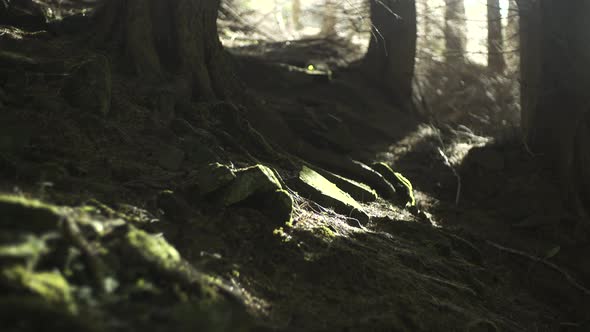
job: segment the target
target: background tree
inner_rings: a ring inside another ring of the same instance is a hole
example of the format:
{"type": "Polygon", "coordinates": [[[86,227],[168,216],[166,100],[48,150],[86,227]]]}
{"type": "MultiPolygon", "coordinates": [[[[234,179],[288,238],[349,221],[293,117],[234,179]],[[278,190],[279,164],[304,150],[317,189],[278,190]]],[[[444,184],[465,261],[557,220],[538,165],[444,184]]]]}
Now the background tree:
{"type": "Polygon", "coordinates": [[[301,18],[301,4],[300,0],[292,0],[292,13],[293,29],[297,31],[302,29],[301,18]]]}
{"type": "Polygon", "coordinates": [[[235,90],[233,76],[225,53],[217,36],[217,16],[220,0],[172,0],[168,1],[150,0],[108,0],[98,14],[98,29],[97,34],[100,42],[111,44],[124,51],[122,55],[134,72],[144,78],[162,79],[172,74],[176,79],[176,88],[179,94],[201,100],[222,99],[235,90]]]}
{"type": "Polygon", "coordinates": [[[519,50],[520,46],[519,27],[519,13],[517,4],[515,0],[510,0],[508,10],[507,24],[504,33],[504,43],[506,51],[506,55],[507,65],[510,71],[513,72],[518,71],[520,66],[520,61],[519,50]]]}
{"type": "Polygon", "coordinates": [[[323,36],[331,36],[336,34],[336,29],[335,31],[337,20],[336,14],[337,8],[337,4],[335,0],[325,0],[323,8],[323,12],[322,25],[320,34],[323,36]]]}
{"type": "Polygon", "coordinates": [[[465,19],[466,15],[464,1],[462,0],[445,0],[445,8],[444,19],[445,23],[444,28],[446,63],[463,62],[464,60],[466,39],[465,32],[466,31],[465,24],[465,19]]]}
{"type": "Polygon", "coordinates": [[[587,208],[590,204],[590,122],[589,110],[590,98],[587,91],[590,87],[590,67],[587,62],[590,57],[590,39],[587,34],[590,29],[590,22],[587,17],[590,13],[590,1],[570,1],[552,0],[536,1],[518,0],[521,17],[522,125],[527,142],[534,151],[543,155],[557,169],[568,202],[578,215],[587,216],[587,208]]]}
{"type": "Polygon", "coordinates": [[[502,18],[500,8],[500,0],[487,0],[487,11],[488,33],[487,43],[488,45],[488,68],[495,73],[503,73],[507,65],[504,58],[504,41],[502,31],[502,18]]]}
{"type": "Polygon", "coordinates": [[[412,81],[414,74],[414,69],[416,50],[417,29],[416,22],[416,4],[414,0],[370,0],[370,7],[372,30],[372,37],[363,64],[365,73],[384,91],[390,95],[394,103],[405,107],[411,99],[412,93],[412,81]]]}

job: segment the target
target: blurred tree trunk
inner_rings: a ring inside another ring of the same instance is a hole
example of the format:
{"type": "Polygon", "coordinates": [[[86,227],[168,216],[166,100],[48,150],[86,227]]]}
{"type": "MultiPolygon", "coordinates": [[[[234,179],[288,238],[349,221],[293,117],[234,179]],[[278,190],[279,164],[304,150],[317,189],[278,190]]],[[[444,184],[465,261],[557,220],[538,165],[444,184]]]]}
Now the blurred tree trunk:
{"type": "Polygon", "coordinates": [[[590,115],[590,96],[587,92],[590,88],[590,67],[587,62],[590,57],[590,39],[587,34],[590,29],[590,2],[579,0],[545,0],[541,1],[519,0],[521,32],[522,108],[522,125],[527,142],[534,151],[542,154],[556,169],[563,187],[566,201],[577,214],[587,218],[590,201],[590,115]]]}
{"type": "Polygon", "coordinates": [[[293,29],[297,31],[302,29],[301,18],[301,4],[300,0],[292,0],[292,13],[293,29]]]}
{"type": "Polygon", "coordinates": [[[220,0],[172,0],[168,1],[152,0],[108,0],[97,14],[98,30],[96,34],[100,42],[109,44],[117,50],[121,49],[126,62],[135,74],[147,79],[160,79],[170,76],[175,77],[180,83],[177,87],[187,95],[200,100],[223,99],[230,90],[233,76],[228,65],[228,61],[217,35],[217,16],[220,0]]]}
{"type": "Polygon", "coordinates": [[[500,8],[500,0],[487,0],[487,10],[488,32],[488,37],[487,41],[488,45],[488,68],[494,73],[503,73],[506,67],[506,63],[504,57],[504,41],[502,31],[502,18],[500,8]]]}
{"type": "Polygon", "coordinates": [[[458,63],[463,62],[465,58],[466,28],[466,23],[465,19],[466,15],[465,9],[464,0],[445,0],[445,13],[444,17],[445,21],[444,30],[446,62],[449,63],[458,63]]]}
{"type": "Polygon", "coordinates": [[[389,94],[393,103],[399,106],[406,107],[411,102],[416,50],[417,31],[416,16],[416,4],[414,0],[370,0],[370,6],[372,27],[372,36],[368,50],[363,61],[364,71],[376,85],[389,94]]]}
{"type": "Polygon", "coordinates": [[[519,19],[518,8],[516,0],[510,0],[509,3],[507,25],[505,31],[505,35],[504,39],[505,41],[506,55],[507,65],[510,72],[515,72],[519,70],[520,64],[519,50],[520,46],[519,27],[519,19]]]}
{"type": "Polygon", "coordinates": [[[323,17],[322,26],[320,34],[323,36],[335,36],[336,30],[335,31],[337,21],[336,14],[337,5],[336,0],[325,0],[323,11],[323,17]]]}

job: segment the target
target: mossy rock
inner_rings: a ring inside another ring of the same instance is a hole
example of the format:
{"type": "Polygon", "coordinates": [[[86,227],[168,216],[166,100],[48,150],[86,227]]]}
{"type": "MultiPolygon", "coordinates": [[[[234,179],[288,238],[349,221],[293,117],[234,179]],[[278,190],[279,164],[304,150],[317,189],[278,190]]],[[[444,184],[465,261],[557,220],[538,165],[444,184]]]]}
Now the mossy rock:
{"type": "Polygon", "coordinates": [[[390,166],[382,162],[371,165],[378,172],[389,182],[393,185],[399,198],[401,199],[401,203],[407,207],[416,206],[412,183],[405,177],[401,173],[393,171],[390,166]]]}
{"type": "Polygon", "coordinates": [[[205,165],[189,175],[187,179],[188,185],[185,186],[184,190],[189,197],[192,198],[199,199],[224,187],[236,179],[235,173],[228,166],[218,163],[211,163],[213,164],[205,165]]]}
{"type": "Polygon", "coordinates": [[[174,273],[181,262],[181,257],[178,251],[161,236],[151,234],[130,225],[125,237],[125,247],[132,258],[136,259],[139,264],[144,264],[160,272],[174,273]]]}
{"type": "Polygon", "coordinates": [[[63,217],[59,208],[54,206],[43,203],[37,200],[29,199],[23,197],[10,195],[0,195],[0,226],[4,229],[15,229],[37,233],[46,232],[57,229],[60,219],[63,217]]]}
{"type": "Polygon", "coordinates": [[[364,203],[371,202],[375,201],[378,197],[377,193],[372,188],[367,185],[327,171],[320,169],[316,169],[316,171],[327,179],[335,184],[342,190],[347,193],[356,200],[364,203]]]}
{"type": "Polygon", "coordinates": [[[369,221],[369,217],[364,211],[360,204],[348,194],[343,191],[334,184],[317,172],[303,165],[297,177],[289,181],[289,184],[293,186],[303,197],[308,197],[326,208],[332,208],[338,213],[358,219],[361,224],[365,224],[369,221]]]}
{"type": "Polygon", "coordinates": [[[60,273],[55,271],[49,272],[33,272],[19,265],[8,268],[4,268],[0,273],[0,282],[6,287],[14,291],[25,291],[35,295],[47,303],[64,308],[68,312],[72,314],[77,313],[77,306],[73,298],[72,290],[67,280],[60,273]]]}
{"type": "Polygon", "coordinates": [[[290,194],[286,191],[282,189],[279,189],[273,192],[265,194],[263,198],[265,209],[270,216],[274,220],[281,224],[292,225],[292,220],[293,206],[294,202],[290,194]]]}
{"type": "Polygon", "coordinates": [[[223,206],[229,206],[238,203],[254,195],[274,192],[283,189],[281,184],[271,169],[262,165],[256,165],[248,168],[241,169],[236,172],[236,179],[226,188],[222,194],[223,206]]]}

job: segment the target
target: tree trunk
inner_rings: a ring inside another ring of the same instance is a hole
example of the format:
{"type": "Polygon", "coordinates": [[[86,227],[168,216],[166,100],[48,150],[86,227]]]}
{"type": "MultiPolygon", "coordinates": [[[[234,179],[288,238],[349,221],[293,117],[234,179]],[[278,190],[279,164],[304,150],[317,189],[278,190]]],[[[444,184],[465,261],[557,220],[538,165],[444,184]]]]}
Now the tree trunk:
{"type": "Polygon", "coordinates": [[[301,18],[301,4],[300,0],[292,0],[292,15],[293,27],[295,31],[298,31],[302,29],[301,18]]]}
{"type": "Polygon", "coordinates": [[[515,0],[510,0],[509,3],[507,25],[505,31],[504,41],[505,47],[507,51],[506,55],[507,65],[510,72],[516,72],[520,67],[519,51],[520,47],[519,26],[519,17],[518,8],[517,4],[515,0]]]}
{"type": "Polygon", "coordinates": [[[445,21],[444,30],[446,62],[449,63],[460,63],[464,61],[465,57],[466,32],[465,21],[466,14],[465,9],[464,0],[445,0],[445,13],[444,17],[445,21]]]}
{"type": "Polygon", "coordinates": [[[586,18],[590,12],[590,2],[579,0],[566,1],[560,0],[526,1],[520,0],[519,5],[521,16],[522,120],[522,125],[526,139],[533,150],[543,154],[556,169],[563,187],[566,201],[579,215],[587,217],[587,210],[590,205],[590,152],[587,147],[590,142],[590,98],[587,92],[590,87],[590,67],[587,62],[590,57],[590,39],[586,36],[590,28],[590,21],[586,18]]]}
{"type": "Polygon", "coordinates": [[[374,83],[391,97],[392,102],[399,106],[405,107],[411,102],[416,50],[417,29],[416,22],[416,5],[414,0],[371,0],[370,4],[372,28],[372,36],[368,50],[363,62],[364,71],[374,83]]]}
{"type": "Polygon", "coordinates": [[[334,36],[336,33],[336,2],[333,0],[325,0],[323,11],[323,17],[322,26],[320,34],[323,36],[334,36]]]}
{"type": "Polygon", "coordinates": [[[503,53],[504,49],[504,41],[502,33],[502,18],[500,10],[500,0],[487,0],[487,10],[488,32],[488,67],[492,73],[498,74],[505,72],[506,64],[503,53]]]}
{"type": "Polygon", "coordinates": [[[108,0],[97,16],[100,28],[96,31],[102,43],[115,43],[114,47],[124,50],[124,58],[135,74],[147,79],[160,79],[173,76],[179,82],[177,89],[197,100],[225,99],[232,90],[233,76],[228,64],[228,60],[217,36],[217,14],[220,0],[172,0],[168,1],[150,0],[108,0]]]}

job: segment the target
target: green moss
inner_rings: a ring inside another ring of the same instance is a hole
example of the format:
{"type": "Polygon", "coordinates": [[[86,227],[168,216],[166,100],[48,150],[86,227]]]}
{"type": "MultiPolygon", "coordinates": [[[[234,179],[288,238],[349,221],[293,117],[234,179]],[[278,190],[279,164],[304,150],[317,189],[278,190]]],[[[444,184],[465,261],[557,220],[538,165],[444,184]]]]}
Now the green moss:
{"type": "Polygon", "coordinates": [[[11,229],[17,229],[26,230],[34,232],[45,232],[56,229],[59,221],[62,217],[60,209],[58,207],[46,204],[39,201],[18,196],[8,195],[0,195],[0,224],[2,228],[11,229]]]}
{"type": "Polygon", "coordinates": [[[322,238],[327,239],[332,239],[336,238],[336,234],[329,228],[325,226],[321,226],[314,229],[314,232],[320,235],[322,238]]]}
{"type": "Polygon", "coordinates": [[[416,203],[412,184],[409,180],[400,173],[395,171],[388,165],[382,162],[373,164],[373,168],[378,172],[388,181],[393,185],[397,192],[405,201],[406,208],[407,207],[415,206],[416,203]]]}
{"type": "Polygon", "coordinates": [[[1,277],[5,283],[16,289],[24,289],[38,296],[48,303],[61,306],[67,309],[67,311],[73,314],[77,312],[77,306],[73,299],[72,292],[67,280],[58,272],[33,272],[28,270],[21,266],[13,266],[15,267],[4,269],[1,273],[1,277]]]}
{"type": "Polygon", "coordinates": [[[150,234],[131,226],[130,226],[126,236],[127,242],[130,248],[140,257],[144,260],[164,270],[172,270],[176,268],[181,261],[181,257],[177,250],[166,241],[163,237],[150,234]]]}
{"type": "Polygon", "coordinates": [[[49,248],[47,247],[45,239],[33,235],[29,235],[19,238],[13,234],[7,234],[7,238],[9,236],[14,237],[7,243],[2,243],[0,246],[0,261],[5,261],[24,262],[27,267],[33,267],[41,257],[49,252],[49,248]]]}

